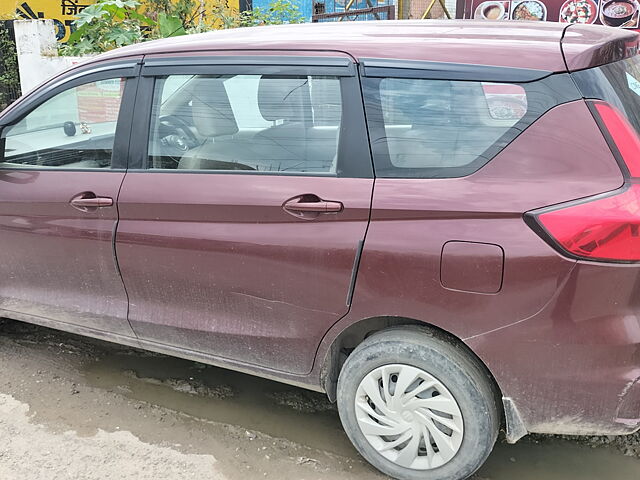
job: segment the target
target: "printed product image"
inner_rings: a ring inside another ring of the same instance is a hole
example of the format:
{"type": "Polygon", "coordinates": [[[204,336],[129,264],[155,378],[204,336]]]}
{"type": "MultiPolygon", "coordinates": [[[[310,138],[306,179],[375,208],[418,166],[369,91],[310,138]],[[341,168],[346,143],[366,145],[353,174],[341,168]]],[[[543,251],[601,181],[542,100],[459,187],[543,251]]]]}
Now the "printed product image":
{"type": "Polygon", "coordinates": [[[616,27],[631,28],[638,27],[639,6],[637,0],[614,0],[612,1],[604,1],[601,6],[600,19],[603,25],[616,27]]]}
{"type": "Polygon", "coordinates": [[[547,12],[545,5],[541,2],[537,0],[525,0],[520,2],[514,2],[511,18],[513,20],[545,21],[547,12]]]}
{"type": "Polygon", "coordinates": [[[510,2],[506,1],[498,2],[500,1],[484,1],[477,6],[474,12],[474,19],[493,20],[499,20],[508,19],[509,9],[510,2]]]}
{"type": "Polygon", "coordinates": [[[591,24],[597,19],[598,5],[594,0],[568,0],[560,7],[560,12],[559,21],[563,23],[574,23],[591,24]]]}

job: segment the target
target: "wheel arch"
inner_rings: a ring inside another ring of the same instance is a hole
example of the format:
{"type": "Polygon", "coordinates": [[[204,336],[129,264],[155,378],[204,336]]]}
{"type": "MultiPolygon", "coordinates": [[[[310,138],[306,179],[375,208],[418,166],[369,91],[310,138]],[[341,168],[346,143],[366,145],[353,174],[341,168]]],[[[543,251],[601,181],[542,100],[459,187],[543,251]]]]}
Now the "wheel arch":
{"type": "Polygon", "coordinates": [[[370,336],[393,328],[410,327],[419,328],[434,335],[443,340],[456,345],[463,349],[485,372],[490,380],[497,400],[503,407],[500,413],[504,421],[505,416],[503,396],[501,388],[495,377],[486,364],[462,339],[450,332],[430,323],[411,318],[391,316],[378,316],[360,320],[351,324],[342,330],[332,341],[323,360],[321,371],[321,385],[333,403],[336,399],[336,392],[339,373],[346,359],[357,345],[370,336]]]}

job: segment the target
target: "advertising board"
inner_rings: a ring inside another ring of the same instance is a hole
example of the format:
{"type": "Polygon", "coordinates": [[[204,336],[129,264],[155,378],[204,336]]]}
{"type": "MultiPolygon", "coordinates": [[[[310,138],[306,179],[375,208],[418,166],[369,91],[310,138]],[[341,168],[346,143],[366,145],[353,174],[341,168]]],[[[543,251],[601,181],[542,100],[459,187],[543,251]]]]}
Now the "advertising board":
{"type": "Polygon", "coordinates": [[[514,0],[510,1],[488,0],[459,0],[456,11],[458,18],[493,20],[514,20],[551,21],[565,23],[600,24],[613,27],[639,29],[640,5],[639,0],[514,0]]]}

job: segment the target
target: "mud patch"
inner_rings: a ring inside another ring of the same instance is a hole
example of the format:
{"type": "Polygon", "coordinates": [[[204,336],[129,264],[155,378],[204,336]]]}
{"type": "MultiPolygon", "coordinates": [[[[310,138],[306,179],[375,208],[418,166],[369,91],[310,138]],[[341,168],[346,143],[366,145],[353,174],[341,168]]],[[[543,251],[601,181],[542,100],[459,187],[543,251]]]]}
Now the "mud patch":
{"type": "Polygon", "coordinates": [[[259,432],[275,439],[284,439],[335,454],[349,450],[352,458],[357,458],[341,426],[336,408],[324,394],[295,388],[253,376],[233,372],[189,361],[166,356],[154,358],[115,354],[103,357],[83,368],[84,381],[94,387],[118,393],[134,401],[168,409],[196,419],[229,425],[242,431],[259,432]]]}
{"type": "Polygon", "coordinates": [[[499,442],[487,462],[480,470],[474,480],[601,480],[630,480],[640,478],[640,460],[633,458],[625,457],[615,450],[605,446],[597,448],[551,436],[540,439],[526,437],[514,445],[499,442]]]}
{"type": "MultiPolygon", "coordinates": [[[[95,343],[87,342],[83,338],[75,336],[62,336],[56,331],[21,322],[6,321],[5,323],[0,324],[2,328],[2,334],[11,338],[17,343],[21,345],[37,345],[59,354],[74,355],[87,358],[96,359],[101,355],[100,344],[105,345],[110,345],[105,342],[96,341],[95,343]]],[[[124,347],[116,346],[117,350],[124,347]]]]}
{"type": "Polygon", "coordinates": [[[552,438],[560,439],[581,444],[593,448],[603,447],[614,448],[626,456],[640,458],[640,431],[633,434],[624,436],[617,436],[613,435],[605,436],[553,436],[533,434],[529,437],[534,441],[538,443],[543,442],[547,442],[552,438]]]}
{"type": "MultiPolygon", "coordinates": [[[[172,378],[162,379],[150,377],[141,377],[133,370],[125,370],[122,374],[126,377],[132,378],[154,385],[164,385],[169,387],[178,392],[187,393],[193,395],[198,395],[220,400],[233,397],[234,393],[232,388],[227,385],[208,386],[203,383],[198,381],[191,376],[187,379],[177,378],[172,378]]],[[[125,391],[131,391],[131,388],[125,391]]]]}
{"type": "Polygon", "coordinates": [[[337,406],[329,401],[324,395],[321,397],[316,394],[302,390],[294,391],[281,391],[268,393],[267,397],[272,399],[278,405],[288,407],[303,413],[312,413],[332,411],[337,413],[337,406]]]}

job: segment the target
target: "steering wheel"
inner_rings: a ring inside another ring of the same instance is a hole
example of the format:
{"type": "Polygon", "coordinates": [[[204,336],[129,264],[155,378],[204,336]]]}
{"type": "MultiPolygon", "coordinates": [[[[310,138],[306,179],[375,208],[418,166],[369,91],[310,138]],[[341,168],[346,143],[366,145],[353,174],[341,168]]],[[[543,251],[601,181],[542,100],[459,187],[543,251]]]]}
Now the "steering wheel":
{"type": "Polygon", "coordinates": [[[163,144],[176,150],[176,153],[185,152],[200,145],[201,143],[191,129],[188,123],[180,117],[175,115],[166,115],[158,118],[158,128],[159,136],[163,144]]]}

